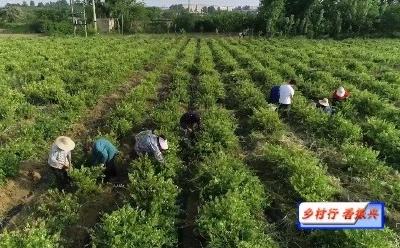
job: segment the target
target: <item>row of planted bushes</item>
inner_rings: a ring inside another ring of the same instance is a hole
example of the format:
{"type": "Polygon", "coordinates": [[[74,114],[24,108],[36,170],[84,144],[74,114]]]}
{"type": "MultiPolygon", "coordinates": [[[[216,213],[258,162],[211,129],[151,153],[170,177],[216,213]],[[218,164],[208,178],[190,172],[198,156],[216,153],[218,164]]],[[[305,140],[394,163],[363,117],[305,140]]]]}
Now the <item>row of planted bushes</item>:
{"type": "Polygon", "coordinates": [[[169,64],[168,69],[172,70],[170,83],[165,89],[162,84],[164,75],[157,74],[157,83],[148,84],[146,88],[139,91],[120,106],[116,113],[121,120],[110,125],[117,127],[119,137],[127,136],[131,131],[138,132],[150,120],[156,125],[152,127],[167,136],[170,148],[165,158],[165,164],[159,164],[148,157],[142,157],[132,162],[130,167],[128,192],[130,196],[128,202],[120,209],[104,216],[101,226],[94,235],[94,247],[175,247],[177,243],[177,220],[179,213],[179,207],[176,202],[180,191],[176,182],[179,173],[183,166],[182,162],[179,157],[178,150],[179,133],[177,128],[177,124],[181,113],[179,99],[172,85],[183,83],[183,88],[188,74],[185,65],[190,62],[194,47],[194,42],[181,41],[179,48],[170,53],[171,57],[165,64],[169,64]],[[154,103],[149,102],[149,98],[156,96],[158,91],[168,90],[167,98],[159,102],[155,107],[151,107],[154,103]],[[141,110],[133,110],[128,106],[135,107],[140,106],[141,110]],[[129,123],[129,125],[123,124],[118,123],[129,123]]]}
{"type": "MultiPolygon", "coordinates": [[[[398,142],[394,136],[385,139],[386,149],[381,149],[381,141],[377,138],[370,134],[378,130],[378,136],[384,136],[384,132],[374,125],[374,120],[388,122],[385,129],[388,133],[397,132],[391,127],[398,127],[399,122],[398,117],[399,112],[398,108],[388,103],[377,95],[366,90],[360,91],[353,85],[353,81],[345,78],[336,78],[328,70],[339,71],[345,73],[349,71],[336,60],[332,62],[322,57],[320,62],[316,63],[309,59],[308,60],[307,49],[309,49],[308,53],[313,52],[312,48],[307,47],[296,51],[292,49],[286,49],[285,57],[279,57],[280,63],[272,58],[278,56],[283,49],[281,48],[274,52],[272,51],[270,55],[270,60],[274,61],[273,66],[269,65],[277,69],[282,68],[288,69],[293,66],[294,70],[290,68],[291,74],[300,74],[308,79],[300,86],[302,91],[308,96],[323,98],[341,83],[339,79],[349,81],[350,85],[346,85],[352,93],[352,97],[342,108],[341,112],[346,117],[356,122],[363,122],[365,118],[375,117],[373,121],[367,120],[367,125],[362,125],[362,129],[365,130],[367,141],[376,149],[381,150],[381,155],[386,157],[389,162],[396,162],[398,152],[392,152],[398,150],[398,142]],[[313,66],[322,71],[310,70],[307,65],[313,66]],[[321,61],[327,61],[323,64],[321,61]],[[301,58],[300,63],[298,58],[301,58]]],[[[385,91],[393,92],[393,89],[382,89],[385,91]]],[[[364,88],[369,88],[362,85],[357,84],[355,85],[364,88]]],[[[368,80],[360,80],[368,83],[368,80]]],[[[269,47],[269,51],[274,50],[269,47]]],[[[383,85],[389,85],[383,82],[383,85]]]]}
{"type": "Polygon", "coordinates": [[[232,112],[220,107],[219,103],[226,97],[219,73],[215,70],[215,65],[213,61],[213,55],[205,42],[201,40],[199,55],[199,76],[198,89],[195,100],[202,113],[203,130],[198,138],[195,148],[199,158],[199,167],[195,181],[200,193],[200,204],[198,218],[196,222],[201,235],[206,238],[208,247],[274,247],[278,245],[272,240],[271,235],[266,233],[268,226],[263,220],[262,211],[269,202],[269,197],[258,178],[251,173],[239,156],[240,150],[239,140],[235,134],[236,122],[232,112]]]}
{"type": "Polygon", "coordinates": [[[29,40],[16,40],[12,43],[5,41],[0,41],[6,52],[1,57],[0,78],[4,79],[5,84],[0,94],[2,103],[0,125],[2,131],[1,138],[2,147],[0,149],[0,182],[3,182],[5,177],[12,176],[18,172],[20,162],[24,160],[41,158],[43,150],[47,150],[48,142],[61,132],[65,132],[72,123],[80,118],[85,110],[95,104],[99,97],[112,91],[125,81],[134,70],[140,70],[146,64],[158,55],[161,50],[171,43],[160,40],[140,39],[136,41],[111,39],[70,39],[64,40],[47,38],[33,41],[29,40]],[[119,55],[124,51],[124,56],[119,55]],[[137,44],[141,44],[140,49],[137,44]]]}
{"type": "MultiPolygon", "coordinates": [[[[360,91],[356,88],[349,86],[351,93],[352,91],[352,96],[349,101],[344,104],[341,113],[347,118],[355,122],[360,123],[363,131],[365,141],[375,149],[380,151],[381,157],[391,163],[396,163],[399,158],[398,154],[399,154],[400,141],[397,134],[399,134],[398,125],[399,121],[398,116],[399,109],[383,101],[377,96],[365,90],[364,91],[360,91]]],[[[310,95],[308,92],[313,91],[319,96],[329,87],[334,87],[336,79],[327,72],[320,72],[310,73],[304,70],[298,70],[298,73],[301,73],[309,78],[304,84],[302,88],[310,95]],[[314,86],[319,85],[319,87],[314,86]]]]}
{"type": "MultiPolygon", "coordinates": [[[[390,247],[396,247],[397,241],[395,234],[388,228],[383,232],[344,232],[341,239],[334,241],[342,246],[349,247],[364,245],[367,247],[381,246],[384,239],[386,241],[385,246],[390,247]],[[368,242],[363,242],[367,234],[370,237],[368,242]]],[[[262,65],[252,57],[253,53],[246,53],[246,50],[234,48],[225,43],[225,45],[232,53],[236,55],[243,66],[247,66],[248,70],[253,77],[266,91],[266,97],[273,85],[281,81],[274,81],[268,80],[272,74],[274,78],[280,77],[280,74],[274,70],[264,70],[262,65]]],[[[295,101],[292,110],[296,123],[302,122],[301,129],[314,132],[317,128],[322,129],[331,119],[324,118],[324,114],[310,107],[308,103],[302,95],[297,93],[295,101]],[[310,128],[309,126],[303,124],[310,124],[310,128]]],[[[266,159],[280,164],[291,165],[298,168],[303,168],[305,164],[309,165],[319,161],[300,150],[300,153],[294,149],[290,151],[275,147],[269,144],[264,147],[266,159]],[[301,161],[305,161],[304,165],[301,161]]],[[[358,169],[363,170],[365,165],[365,160],[362,159],[364,155],[369,155],[369,162],[374,162],[378,161],[372,151],[360,146],[354,147],[350,145],[343,146],[344,154],[343,162],[351,166],[358,166],[358,169]],[[358,147],[358,151],[353,149],[358,147]],[[364,163],[358,164],[362,160],[364,163]]],[[[377,176],[377,171],[388,172],[389,168],[378,162],[378,168],[362,171],[363,174],[369,176],[369,178],[377,176]]],[[[329,237],[316,231],[311,237],[316,240],[321,244],[325,244],[325,242],[332,242],[329,237]]],[[[310,186],[305,190],[301,188],[296,188],[297,191],[307,193],[314,188],[310,186]]],[[[378,179],[383,174],[380,174],[369,187],[373,187],[379,182],[378,179]]],[[[356,138],[357,139],[344,141],[344,145],[360,140],[356,138]]],[[[316,137],[323,138],[328,136],[330,140],[335,137],[329,137],[327,132],[324,137],[322,133],[316,137]]],[[[299,177],[299,182],[306,183],[303,177],[299,177]]],[[[314,198],[312,197],[308,200],[321,200],[321,197],[314,198]]],[[[344,127],[339,125],[335,127],[339,130],[344,127]]],[[[315,185],[319,180],[310,181],[315,185]]],[[[339,115],[338,120],[343,119],[339,115]]],[[[320,192],[318,189],[313,192],[320,192]]],[[[389,186],[385,188],[390,190],[389,186]]],[[[333,194],[336,190],[331,191],[333,194]]],[[[359,135],[353,136],[358,137],[359,135]]]]}
{"type": "MultiPolygon", "coordinates": [[[[305,200],[318,200],[331,199],[339,189],[335,189],[333,182],[334,180],[328,176],[320,161],[312,155],[293,144],[286,144],[286,146],[275,141],[275,144],[266,144],[263,148],[263,153],[266,160],[274,164],[281,163],[280,166],[285,167],[288,171],[290,175],[288,179],[293,187],[305,200]]],[[[270,137],[274,136],[279,139],[285,128],[279,119],[278,114],[269,108],[265,96],[260,89],[255,86],[248,73],[239,69],[239,65],[225,47],[215,43],[215,52],[218,53],[221,60],[229,60],[231,64],[235,64],[236,69],[229,74],[230,76],[226,81],[229,87],[233,90],[231,99],[237,102],[232,106],[240,112],[246,112],[250,123],[246,124],[251,132],[259,132],[270,137]]],[[[272,143],[273,139],[268,140],[272,143]]]]}
{"type": "MultiPolygon", "coordinates": [[[[379,151],[381,151],[381,155],[373,150],[358,143],[349,145],[354,149],[348,149],[349,146],[345,145],[339,150],[343,155],[342,161],[337,161],[344,168],[350,168],[355,173],[354,176],[359,176],[363,178],[362,183],[369,186],[370,196],[376,199],[383,199],[390,206],[398,208],[398,205],[395,199],[399,194],[400,184],[398,183],[399,179],[398,173],[383,162],[378,159],[384,156],[387,161],[397,161],[398,153],[399,141],[398,137],[400,133],[394,124],[378,118],[368,118],[366,122],[362,122],[361,128],[363,132],[363,140],[379,151]]],[[[371,106],[367,103],[372,103],[368,101],[366,95],[370,95],[369,92],[357,92],[353,91],[353,95],[349,102],[346,102],[341,108],[341,113],[346,117],[352,119],[355,123],[358,119],[354,117],[357,116],[357,111],[349,111],[349,108],[354,109],[353,105],[357,105],[360,101],[356,101],[364,97],[366,106],[371,106]]],[[[310,92],[312,90],[317,91],[321,94],[320,89],[326,80],[319,81],[317,77],[313,79],[319,83],[314,85],[309,81],[302,83],[301,87],[302,91],[310,92]],[[310,86],[310,85],[317,86],[320,88],[310,86]]],[[[307,102],[297,102],[299,110],[303,109],[304,119],[308,117],[313,110],[306,106],[307,102]],[[309,109],[308,113],[304,111],[307,107],[309,109]]],[[[314,127],[303,126],[303,128],[310,132],[317,133],[314,127]]],[[[385,109],[381,103],[376,109],[385,109]]],[[[299,74],[305,70],[295,71],[299,74]]],[[[291,50],[287,55],[294,54],[291,50]]],[[[324,120],[320,125],[326,125],[324,120]]],[[[323,118],[328,119],[328,124],[331,119],[326,117],[323,118]]],[[[302,67],[298,63],[297,68],[302,67]]],[[[358,109],[366,109],[361,107],[358,109]]],[[[320,136],[323,137],[323,132],[320,136]]]]}
{"type": "MultiPolygon", "coordinates": [[[[102,177],[103,168],[99,167],[83,167],[80,169],[75,169],[70,172],[75,189],[68,193],[56,190],[51,190],[44,194],[32,210],[27,220],[23,220],[20,226],[24,226],[26,222],[26,227],[4,232],[1,237],[0,247],[55,247],[74,246],[74,240],[78,237],[70,238],[69,233],[75,229],[83,228],[78,226],[81,221],[86,218],[87,211],[83,210],[94,201],[102,201],[101,198],[105,196],[107,190],[98,179],[102,177]]],[[[156,81],[160,76],[162,67],[175,59],[179,46],[171,44],[168,45],[171,49],[167,55],[162,57],[161,68],[148,73],[142,83],[132,90],[118,107],[108,115],[111,124],[114,121],[110,118],[118,113],[126,101],[130,101],[133,95],[141,95],[143,100],[142,104],[144,107],[148,97],[153,95],[150,89],[156,87],[156,81]]],[[[116,134],[121,134],[117,128],[113,125],[107,125],[106,130],[110,131],[106,136],[112,139],[113,144],[117,142],[115,138],[116,134]]],[[[136,222],[146,223],[148,219],[144,217],[140,211],[137,211],[138,215],[136,222]]],[[[132,120],[132,124],[137,123],[132,120]]],[[[110,224],[107,221],[105,225],[110,224]]]]}

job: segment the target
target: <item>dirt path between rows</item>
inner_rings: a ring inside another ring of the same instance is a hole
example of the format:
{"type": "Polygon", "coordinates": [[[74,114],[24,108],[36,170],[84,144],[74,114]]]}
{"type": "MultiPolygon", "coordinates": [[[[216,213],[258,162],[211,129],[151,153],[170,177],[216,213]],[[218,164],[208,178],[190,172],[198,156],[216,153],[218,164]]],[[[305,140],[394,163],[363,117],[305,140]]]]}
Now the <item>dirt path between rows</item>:
{"type": "MultiPolygon", "coordinates": [[[[179,248],[199,248],[203,247],[202,243],[202,239],[196,228],[197,228],[196,221],[198,217],[198,210],[200,198],[199,189],[195,187],[194,179],[198,171],[199,162],[198,159],[193,159],[194,152],[194,145],[187,147],[181,145],[182,155],[182,159],[187,166],[183,176],[182,175],[180,186],[183,190],[183,199],[184,203],[183,207],[184,213],[183,226],[180,227],[179,240],[179,248]]],[[[190,103],[186,110],[186,111],[194,106],[194,101],[197,96],[197,87],[199,83],[199,71],[191,71],[191,80],[188,89],[190,96],[190,103]]],[[[200,39],[197,39],[195,59],[193,66],[200,64],[200,39]]],[[[193,139],[189,142],[193,143],[193,139]]]]}
{"type": "MultiPolygon", "coordinates": [[[[16,215],[20,212],[24,205],[25,205],[45,192],[49,186],[49,171],[46,163],[47,151],[43,153],[43,159],[39,161],[24,161],[21,165],[18,175],[13,178],[8,180],[0,189],[0,230],[16,215]]],[[[136,86],[140,83],[146,71],[154,70],[154,65],[145,67],[145,71],[136,71],[131,78],[125,83],[121,85],[114,91],[107,95],[100,97],[95,106],[87,110],[82,116],[81,120],[71,126],[65,134],[72,138],[78,143],[83,142],[89,137],[96,134],[97,130],[105,123],[105,118],[109,112],[117,105],[120,100],[136,86]]]]}

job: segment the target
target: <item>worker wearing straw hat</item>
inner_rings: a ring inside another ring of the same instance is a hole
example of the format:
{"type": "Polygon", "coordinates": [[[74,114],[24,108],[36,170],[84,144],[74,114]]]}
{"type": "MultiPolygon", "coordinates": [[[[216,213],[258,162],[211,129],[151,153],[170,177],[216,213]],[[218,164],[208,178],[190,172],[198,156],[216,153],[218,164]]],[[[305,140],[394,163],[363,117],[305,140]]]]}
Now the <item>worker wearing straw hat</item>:
{"type": "Polygon", "coordinates": [[[334,105],[339,102],[342,102],[348,99],[350,95],[349,92],[344,89],[345,88],[341,86],[336,90],[335,90],[332,96],[332,100],[334,105]]]}
{"type": "Polygon", "coordinates": [[[330,101],[326,98],[323,99],[318,101],[317,105],[315,106],[320,109],[324,112],[330,115],[333,113],[332,107],[330,106],[329,102],[330,101]]]}
{"type": "Polygon", "coordinates": [[[158,162],[163,163],[165,162],[164,158],[162,153],[166,151],[169,148],[167,139],[162,135],[158,135],[154,134],[151,130],[147,130],[141,132],[135,136],[135,144],[134,148],[137,155],[145,155],[145,154],[153,156],[158,162]]]}
{"type": "Polygon", "coordinates": [[[49,154],[48,163],[55,174],[58,186],[62,188],[66,186],[69,182],[69,179],[67,171],[72,167],[71,156],[71,151],[75,148],[75,144],[70,137],[63,136],[59,136],[55,141],[52,146],[49,154]]]}

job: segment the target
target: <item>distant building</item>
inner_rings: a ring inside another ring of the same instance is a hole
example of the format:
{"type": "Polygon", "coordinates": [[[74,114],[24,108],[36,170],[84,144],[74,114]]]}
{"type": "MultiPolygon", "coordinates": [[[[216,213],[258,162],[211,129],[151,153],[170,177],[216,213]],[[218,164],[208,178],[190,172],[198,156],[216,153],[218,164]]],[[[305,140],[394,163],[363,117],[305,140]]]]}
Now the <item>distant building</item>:
{"type": "Polygon", "coordinates": [[[191,13],[196,13],[198,14],[203,13],[203,9],[208,7],[207,5],[197,4],[188,4],[187,6],[187,10],[191,13]]]}

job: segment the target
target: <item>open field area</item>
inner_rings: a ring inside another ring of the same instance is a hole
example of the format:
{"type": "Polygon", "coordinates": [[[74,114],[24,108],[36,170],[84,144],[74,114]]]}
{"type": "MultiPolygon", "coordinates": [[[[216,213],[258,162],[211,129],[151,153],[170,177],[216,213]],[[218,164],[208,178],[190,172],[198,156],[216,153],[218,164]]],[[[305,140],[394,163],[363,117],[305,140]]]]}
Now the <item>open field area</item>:
{"type": "Polygon", "coordinates": [[[259,39],[189,36],[144,36],[73,38],[28,37],[0,38],[0,247],[138,247],[143,248],[164,247],[229,247],[252,248],[270,247],[381,248],[400,247],[400,166],[400,39],[351,39],[342,41],[294,39],[259,39]],[[297,204],[304,201],[383,201],[387,207],[385,230],[301,231],[296,229],[297,204]],[[69,135],[77,145],[72,155],[74,169],[70,171],[73,186],[64,191],[55,189],[47,158],[51,144],[58,135],[69,135]],[[118,178],[106,183],[99,179],[103,173],[102,167],[91,166],[83,145],[98,137],[106,137],[116,144],[121,153],[117,162],[118,178]],[[145,129],[153,129],[166,135],[170,148],[165,155],[166,164],[157,163],[147,157],[132,160],[134,135],[145,129]],[[281,84],[289,78],[297,79],[297,85],[289,118],[283,118],[267,104],[272,86],[281,84]],[[311,106],[310,101],[329,97],[342,84],[352,95],[332,117],[311,106]],[[188,146],[179,127],[180,116],[192,106],[200,111],[203,127],[188,146]],[[42,175],[39,179],[33,177],[33,171],[42,175]]]}

